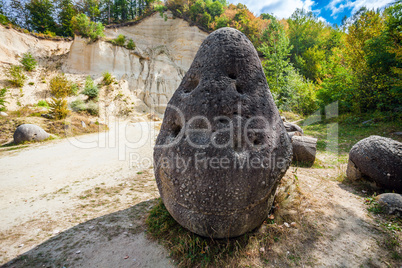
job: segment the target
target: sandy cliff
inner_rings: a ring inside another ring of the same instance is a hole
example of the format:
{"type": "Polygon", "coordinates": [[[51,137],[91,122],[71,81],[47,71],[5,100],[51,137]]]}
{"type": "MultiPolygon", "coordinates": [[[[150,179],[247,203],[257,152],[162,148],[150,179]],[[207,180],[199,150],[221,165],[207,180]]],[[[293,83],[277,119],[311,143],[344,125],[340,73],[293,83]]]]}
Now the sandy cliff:
{"type": "Polygon", "coordinates": [[[49,57],[57,55],[62,55],[68,53],[72,42],[64,41],[41,40],[33,36],[27,34],[21,33],[12,29],[6,29],[4,26],[0,25],[0,63],[7,64],[18,64],[20,58],[23,54],[27,52],[31,52],[37,59],[49,57]]]}
{"type": "Polygon", "coordinates": [[[189,68],[201,43],[208,34],[195,27],[191,27],[186,21],[179,19],[173,19],[169,14],[166,22],[157,12],[136,25],[124,27],[106,29],[106,38],[114,38],[121,34],[125,35],[128,39],[133,39],[137,48],[133,51],[101,41],[90,43],[85,39],[76,37],[72,44],[68,58],[61,69],[67,73],[86,73],[97,77],[106,71],[110,72],[119,79],[127,80],[131,91],[149,106],[154,108],[158,113],[163,113],[166,104],[180,83],[185,73],[189,68]]]}

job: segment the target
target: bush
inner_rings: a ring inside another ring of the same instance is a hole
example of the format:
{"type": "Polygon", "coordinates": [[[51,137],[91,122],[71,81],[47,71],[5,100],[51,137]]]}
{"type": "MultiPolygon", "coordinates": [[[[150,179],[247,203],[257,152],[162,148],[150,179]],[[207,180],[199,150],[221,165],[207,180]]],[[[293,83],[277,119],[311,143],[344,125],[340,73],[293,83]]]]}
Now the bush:
{"type": "Polygon", "coordinates": [[[54,116],[54,119],[58,120],[66,118],[67,116],[70,112],[68,109],[68,107],[67,100],[66,100],[63,98],[52,98],[52,100],[49,105],[50,105],[51,114],[54,116]]]}
{"type": "Polygon", "coordinates": [[[86,111],[90,114],[93,115],[98,115],[99,113],[99,108],[98,104],[93,101],[90,101],[86,104],[83,100],[79,99],[76,100],[70,103],[70,105],[73,111],[77,112],[81,112],[86,111]]]}
{"type": "Polygon", "coordinates": [[[112,40],[112,43],[116,45],[121,46],[123,47],[126,41],[126,37],[123,35],[121,33],[118,37],[112,40]]]}
{"type": "Polygon", "coordinates": [[[89,114],[94,115],[98,115],[99,113],[99,108],[98,104],[92,101],[91,101],[87,103],[87,105],[86,109],[89,114]]]}
{"type": "Polygon", "coordinates": [[[50,80],[49,86],[50,88],[51,94],[57,98],[64,98],[68,96],[73,95],[73,91],[70,83],[63,73],[54,77],[50,80]]]}
{"type": "Polygon", "coordinates": [[[89,18],[84,14],[80,14],[78,15],[73,17],[71,21],[71,23],[73,26],[73,30],[79,35],[90,38],[93,42],[105,36],[104,33],[104,26],[100,23],[91,22],[89,18]]]}
{"type": "Polygon", "coordinates": [[[77,112],[81,112],[86,110],[86,106],[83,100],[79,99],[76,100],[70,103],[70,106],[73,111],[77,112]]]}
{"type": "Polygon", "coordinates": [[[5,99],[7,91],[7,88],[4,88],[0,90],[0,111],[2,111],[6,110],[6,105],[4,105],[8,102],[5,99]]]}
{"type": "Polygon", "coordinates": [[[10,22],[6,16],[2,14],[0,14],[0,24],[5,25],[9,24],[10,22]]]}
{"type": "Polygon", "coordinates": [[[132,39],[129,39],[128,43],[127,44],[126,48],[130,50],[135,50],[136,46],[136,45],[132,39]]]}
{"type": "Polygon", "coordinates": [[[114,79],[112,75],[108,72],[104,72],[103,75],[103,82],[105,85],[109,85],[114,82],[114,79]]]}
{"type": "Polygon", "coordinates": [[[47,101],[45,100],[39,100],[37,104],[36,105],[36,106],[41,107],[50,108],[50,107],[47,101]]]}
{"type": "Polygon", "coordinates": [[[75,83],[72,83],[71,85],[71,89],[72,95],[73,95],[77,96],[79,93],[79,85],[75,83]]]}
{"type": "Polygon", "coordinates": [[[97,86],[94,82],[90,76],[89,76],[86,78],[84,91],[81,93],[83,94],[87,96],[88,96],[88,101],[92,100],[97,98],[99,93],[99,90],[97,86]]]}
{"type": "Polygon", "coordinates": [[[55,37],[56,37],[56,33],[53,32],[49,30],[47,30],[43,33],[47,36],[52,38],[55,37]]]}
{"type": "Polygon", "coordinates": [[[35,68],[37,64],[37,62],[34,58],[30,52],[26,52],[28,53],[24,53],[22,58],[21,61],[20,61],[26,71],[33,71],[35,68]]]}
{"type": "Polygon", "coordinates": [[[27,78],[23,73],[22,67],[21,66],[13,65],[8,69],[9,79],[10,77],[9,82],[18,87],[23,87],[25,82],[27,78]]]}

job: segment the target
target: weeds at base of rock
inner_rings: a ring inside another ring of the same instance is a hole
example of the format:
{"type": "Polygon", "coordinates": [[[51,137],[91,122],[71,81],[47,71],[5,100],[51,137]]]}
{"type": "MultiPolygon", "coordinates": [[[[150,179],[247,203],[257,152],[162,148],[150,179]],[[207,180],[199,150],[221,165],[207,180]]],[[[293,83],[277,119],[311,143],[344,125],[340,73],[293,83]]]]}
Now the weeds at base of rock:
{"type": "Polygon", "coordinates": [[[394,260],[402,260],[402,250],[401,245],[402,237],[400,237],[400,233],[402,230],[402,219],[394,215],[390,215],[386,213],[386,209],[380,204],[375,200],[376,192],[373,195],[366,198],[365,203],[367,206],[367,210],[371,216],[375,217],[375,221],[380,228],[383,238],[382,240],[377,242],[380,247],[384,247],[388,250],[390,257],[394,260]]]}

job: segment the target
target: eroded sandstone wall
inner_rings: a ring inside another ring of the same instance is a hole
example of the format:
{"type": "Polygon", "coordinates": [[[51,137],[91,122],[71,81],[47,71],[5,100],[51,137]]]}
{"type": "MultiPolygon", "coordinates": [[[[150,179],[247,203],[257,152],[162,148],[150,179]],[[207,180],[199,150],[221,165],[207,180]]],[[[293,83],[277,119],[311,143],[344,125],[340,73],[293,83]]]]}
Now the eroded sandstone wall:
{"type": "Polygon", "coordinates": [[[98,76],[107,71],[111,73],[119,79],[128,80],[130,90],[150,107],[154,108],[158,113],[163,113],[166,105],[189,68],[199,47],[208,34],[196,27],[192,27],[185,21],[181,19],[173,19],[170,14],[166,20],[156,13],[136,25],[124,27],[107,29],[105,33],[107,38],[116,38],[119,34],[123,34],[129,39],[133,39],[137,48],[133,51],[102,41],[90,43],[85,39],[76,36],[67,60],[64,64],[62,70],[67,73],[86,73],[94,76],[98,76]]]}

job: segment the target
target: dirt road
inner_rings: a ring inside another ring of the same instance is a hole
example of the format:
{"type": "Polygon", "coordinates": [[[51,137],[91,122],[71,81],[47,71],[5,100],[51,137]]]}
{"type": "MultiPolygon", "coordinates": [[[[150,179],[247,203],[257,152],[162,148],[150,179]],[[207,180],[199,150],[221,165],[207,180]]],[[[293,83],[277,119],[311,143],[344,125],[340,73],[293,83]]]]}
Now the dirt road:
{"type": "MultiPolygon", "coordinates": [[[[129,200],[115,189],[114,196],[124,200],[117,202],[109,202],[123,209],[150,199],[157,196],[156,186],[147,174],[152,167],[152,149],[156,133],[155,124],[148,122],[132,123],[124,121],[113,121],[108,123],[110,131],[104,133],[94,134],[54,141],[13,152],[1,152],[0,157],[0,231],[2,244],[0,254],[0,264],[31,248],[45,237],[53,236],[89,218],[105,215],[114,210],[116,206],[101,206],[95,211],[82,207],[83,199],[82,195],[95,188],[107,191],[110,187],[118,187],[120,192],[129,187],[139,187],[139,191],[131,191],[136,193],[136,200],[129,200]],[[143,192],[141,182],[150,179],[149,185],[154,187],[153,191],[143,192]],[[47,228],[43,227],[44,222],[47,228]]],[[[152,258],[152,254],[144,252],[143,258],[152,258]]],[[[138,237],[142,240],[146,241],[145,237],[138,237]]],[[[137,260],[142,259],[137,256],[137,260]]]]}
{"type": "MultiPolygon", "coordinates": [[[[154,206],[159,195],[153,174],[152,150],[157,131],[155,124],[145,123],[109,122],[110,132],[84,136],[74,139],[53,141],[43,144],[32,145],[20,151],[0,152],[0,265],[14,259],[12,263],[7,263],[5,267],[137,267],[174,267],[166,249],[147,238],[145,220],[148,211],[154,206]]],[[[243,258],[233,260],[234,266],[246,267],[282,266],[347,267],[387,267],[400,265],[398,260],[392,258],[392,252],[385,247],[387,239],[375,218],[368,215],[362,192],[345,185],[335,179],[345,172],[336,167],[307,169],[291,167],[285,177],[298,179],[297,183],[301,195],[290,203],[275,220],[279,225],[283,221],[295,221],[298,227],[287,229],[287,234],[267,248],[268,259],[262,258],[259,243],[243,258]]]]}

